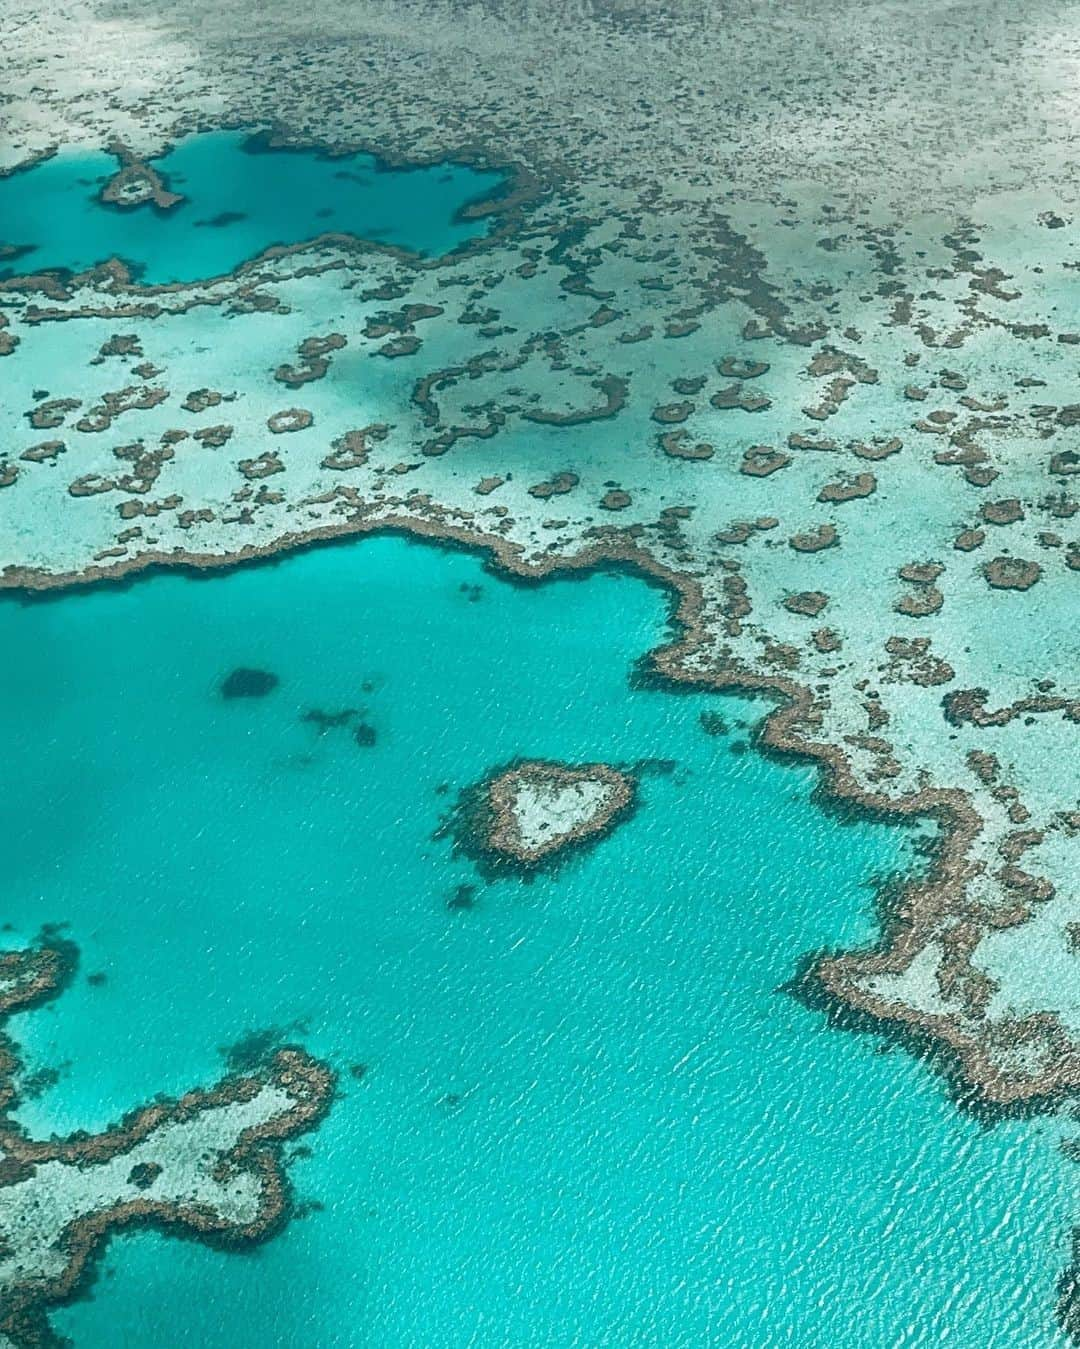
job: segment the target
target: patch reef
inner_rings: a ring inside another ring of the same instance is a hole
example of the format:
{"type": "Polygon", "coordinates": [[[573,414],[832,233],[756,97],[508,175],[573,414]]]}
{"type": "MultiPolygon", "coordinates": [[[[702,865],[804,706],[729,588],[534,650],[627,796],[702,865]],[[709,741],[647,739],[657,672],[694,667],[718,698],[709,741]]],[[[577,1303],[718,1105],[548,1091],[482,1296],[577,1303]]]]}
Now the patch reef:
{"type": "Polygon", "coordinates": [[[479,840],[481,848],[529,867],[608,831],[634,802],[634,779],[606,764],[574,766],[535,760],[522,762],[494,776],[486,785],[485,835],[479,840]]]}
{"type": "MultiPolygon", "coordinates": [[[[92,1274],[93,1265],[111,1233],[140,1223],[181,1230],[217,1244],[240,1246],[264,1238],[288,1217],[288,1195],[279,1157],[280,1143],[314,1127],[329,1104],[334,1084],[330,1070],[297,1048],[277,1051],[262,1070],[226,1078],[210,1089],[192,1091],[173,1102],[160,1102],[138,1109],[104,1133],[43,1141],[30,1140],[10,1121],[0,1122],[0,1345],[42,1346],[56,1343],[45,1318],[48,1307],[74,1296],[92,1274]]],[[[73,953],[63,946],[46,945],[0,953],[0,1019],[55,995],[72,969],[73,953]]],[[[15,1049],[6,1037],[0,1044],[0,1101],[7,1112],[14,1102],[15,1049]]]]}

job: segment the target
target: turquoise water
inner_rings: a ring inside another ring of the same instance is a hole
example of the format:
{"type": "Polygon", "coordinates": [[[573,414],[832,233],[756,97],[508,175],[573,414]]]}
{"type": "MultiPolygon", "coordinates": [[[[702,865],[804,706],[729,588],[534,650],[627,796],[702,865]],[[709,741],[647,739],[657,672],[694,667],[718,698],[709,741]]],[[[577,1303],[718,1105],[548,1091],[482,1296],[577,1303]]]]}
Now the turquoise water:
{"type": "Polygon", "coordinates": [[[869,1037],[843,1033],[779,990],[807,949],[870,939],[874,878],[919,864],[916,833],[879,824],[843,824],[811,801],[814,772],[742,751],[761,703],[630,688],[631,663],[664,636],[665,597],[631,578],[606,574],[521,589],[493,578],[471,557],[385,537],[205,580],[168,576],[28,606],[0,603],[0,733],[7,779],[4,915],[26,936],[44,921],[65,921],[83,953],[80,979],[51,1007],[14,1020],[32,1067],[63,1066],[58,1084],[21,1111],[36,1132],[100,1126],[157,1091],[177,1092],[222,1073],[221,1050],[251,1031],[280,1026],[342,1072],[341,1098],[289,1168],[304,1215],[251,1255],[227,1254],[145,1232],[112,1241],[93,1297],[53,1316],[81,1349],[130,1344],[225,1346],[749,1346],[1056,1346],[1052,1296],[1076,1210],[1075,1182],[1044,1121],[981,1127],[959,1113],[927,1067],[869,1037]],[[674,769],[644,776],[641,809],[613,834],[548,877],[486,883],[434,833],[456,790],[517,754],[579,760],[673,760],[674,769]],[[275,672],[281,683],[266,699],[222,701],[219,682],[240,664],[275,672]],[[361,749],[346,729],[318,734],[303,713],[361,708],[378,739],[361,749]],[[477,886],[473,908],[447,908],[460,884],[477,886]],[[730,733],[705,735],[699,717],[717,709],[730,733]]]}
{"type": "Polygon", "coordinates": [[[192,135],[153,163],[170,188],[187,199],[165,213],[148,204],[132,209],[118,209],[98,202],[99,189],[118,171],[118,160],[103,152],[63,151],[25,171],[0,179],[0,241],[30,250],[5,266],[0,258],[0,278],[50,269],[83,270],[116,256],[123,259],[143,284],[195,281],[223,275],[272,246],[297,244],[334,230],[430,256],[441,255],[486,232],[487,222],[459,220],[458,211],[468,203],[490,195],[504,180],[501,174],[450,163],[406,170],[381,168],[373,156],[360,154],[335,159],[307,150],[254,150],[249,132],[221,131],[192,135]]]}

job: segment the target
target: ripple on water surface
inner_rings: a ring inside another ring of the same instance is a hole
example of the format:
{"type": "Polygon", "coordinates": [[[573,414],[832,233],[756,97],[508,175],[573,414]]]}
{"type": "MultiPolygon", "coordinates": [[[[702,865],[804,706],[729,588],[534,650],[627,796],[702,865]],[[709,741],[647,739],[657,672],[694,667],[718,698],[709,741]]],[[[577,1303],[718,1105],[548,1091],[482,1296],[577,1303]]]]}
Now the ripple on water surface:
{"type": "Polygon", "coordinates": [[[331,156],[309,149],[265,148],[265,141],[246,132],[220,131],[190,136],[151,164],[182,201],[163,212],[150,203],[123,209],[101,203],[99,192],[120,168],[110,153],[66,150],[23,171],[0,178],[0,242],[21,250],[5,267],[0,254],[0,278],[50,269],[78,272],[118,256],[138,280],[147,285],[204,280],[223,275],[272,246],[298,244],[333,231],[429,256],[439,256],[487,232],[487,221],[462,219],[461,208],[495,192],[505,180],[504,174],[449,163],[403,168],[382,166],[372,155],[331,156]]]}
{"type": "Polygon", "coordinates": [[[6,914],[24,934],[46,920],[67,920],[88,974],[50,1008],[15,1020],[32,1068],[66,1064],[58,1082],[21,1112],[35,1132],[101,1126],[137,1102],[220,1076],[222,1048],[271,1026],[329,1059],[341,1073],[342,1097],[290,1167],[302,1215],[249,1258],[141,1232],[113,1241],[92,1297],[54,1316],[78,1346],[466,1346],[613,1344],[781,1346],[1054,1346],[1053,1289],[1076,1208],[1047,1124],[1010,1122],[987,1132],[957,1112],[928,1068],[871,1038],[843,1033],[779,990],[808,949],[872,937],[872,878],[917,865],[917,832],[875,823],[844,824],[811,801],[814,772],[744,751],[761,703],[630,688],[631,663],[664,635],[664,598],[644,584],[608,574],[525,589],[495,580],[471,557],[379,538],[201,582],[172,575],[34,605],[0,604],[0,707],[9,781],[20,784],[5,834],[6,914]],[[548,876],[486,882],[435,833],[457,790],[518,755],[574,762],[668,760],[642,776],[640,809],[598,844],[548,876]],[[256,694],[223,698],[221,684],[236,670],[266,674],[256,694]]]}

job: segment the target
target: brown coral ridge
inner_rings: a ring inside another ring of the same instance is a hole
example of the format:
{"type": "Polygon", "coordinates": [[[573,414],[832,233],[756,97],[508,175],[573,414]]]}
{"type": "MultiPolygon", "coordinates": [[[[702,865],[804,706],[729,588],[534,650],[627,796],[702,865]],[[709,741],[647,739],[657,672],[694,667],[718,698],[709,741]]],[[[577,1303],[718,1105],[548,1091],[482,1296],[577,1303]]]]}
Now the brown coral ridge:
{"type": "Polygon", "coordinates": [[[953,690],[942,699],[945,719],[954,727],[970,723],[981,728],[1005,726],[1016,717],[1061,712],[1071,721],[1080,722],[1080,700],[1046,693],[1033,694],[991,711],[985,709],[991,693],[985,688],[953,690]]]}
{"type": "Polygon", "coordinates": [[[600,420],[612,419],[625,407],[628,394],[628,380],[615,375],[606,375],[594,382],[594,386],[603,398],[603,402],[595,406],[563,413],[538,409],[525,409],[520,414],[522,419],[536,423],[566,428],[600,420]]]}
{"type": "MultiPolygon", "coordinates": [[[[45,931],[37,946],[0,952],[0,1028],[14,1011],[26,1011],[58,995],[71,979],[77,966],[78,954],[74,944],[60,939],[51,931],[45,931]]],[[[6,1033],[0,1029],[0,1131],[7,1126],[7,1117],[17,1103],[14,1080],[20,1064],[17,1048],[6,1033]]]]}
{"type": "MultiPolygon", "coordinates": [[[[979,1022],[925,1015],[866,993],[858,977],[904,969],[942,922],[952,917],[989,926],[992,919],[968,899],[969,852],[982,823],[966,791],[927,788],[897,798],[864,789],[855,777],[844,749],[817,739],[822,716],[813,690],[785,675],[750,671],[713,652],[703,623],[704,599],[697,579],[668,567],[616,532],[573,556],[526,561],[521,546],[494,535],[412,515],[367,518],[359,511],[353,520],[286,537],[266,546],[249,545],[235,554],[148,553],[63,575],[25,568],[0,570],[0,589],[14,589],[28,596],[127,578],[155,568],[187,568],[195,573],[260,562],[286,551],[368,534],[398,533],[490,554],[494,564],[512,580],[532,584],[553,576],[583,574],[596,569],[627,570],[664,588],[674,598],[670,618],[676,637],[643,660],[638,677],[675,690],[698,688],[771,697],[780,703],[763,721],[756,741],[763,750],[812,762],[823,771],[820,798],[892,823],[928,816],[940,823],[940,837],[933,875],[913,882],[900,897],[886,896],[881,944],[873,950],[810,957],[796,989],[801,996],[880,1033],[897,1035],[917,1051],[930,1054],[971,1108],[999,1112],[1041,1108],[1063,1091],[1080,1087],[1080,1056],[1043,1015],[1016,1026],[1016,1035],[1047,1034],[1057,1046],[1045,1070],[1022,1077],[1005,1078],[991,1060],[992,1030],[979,1022]],[[710,652],[708,668],[695,663],[703,652],[710,652]]],[[[467,792],[448,829],[466,851],[476,832],[456,827],[478,803],[467,792]]]]}
{"type": "MultiPolygon", "coordinates": [[[[315,1127],[330,1105],[336,1085],[332,1071],[297,1047],[280,1047],[263,1067],[225,1078],[210,1089],[196,1089],[173,1101],[160,1101],[129,1113],[115,1126],[95,1135],[79,1133],[66,1139],[30,1140],[5,1117],[0,1117],[0,1205],[4,1190],[33,1177],[38,1166],[52,1162],[83,1168],[106,1163],[131,1151],[165,1126],[190,1122],[206,1111],[249,1101],[269,1086],[286,1093],[291,1105],[240,1131],[234,1143],[222,1149],[215,1162],[222,1175],[243,1171],[255,1176],[259,1184],[258,1212],[251,1221],[235,1224],[203,1203],[158,1201],[147,1194],[164,1168],[153,1162],[134,1166],[127,1180],[136,1194],[77,1218],[64,1230],[59,1248],[66,1262],[60,1275],[50,1278],[29,1276],[8,1286],[0,1313],[0,1335],[27,1349],[57,1344],[46,1317],[46,1308],[78,1297],[93,1276],[93,1268],[109,1237],[116,1231],[141,1225],[177,1231],[225,1248],[243,1247],[272,1235],[288,1218],[290,1195],[279,1157],[281,1143],[315,1127]]],[[[70,977],[76,962],[75,947],[46,934],[40,946],[0,953],[0,1022],[58,993],[70,977]]],[[[13,1097],[11,1080],[18,1061],[6,1037],[0,1038],[0,1102],[6,1110],[13,1097]]]]}

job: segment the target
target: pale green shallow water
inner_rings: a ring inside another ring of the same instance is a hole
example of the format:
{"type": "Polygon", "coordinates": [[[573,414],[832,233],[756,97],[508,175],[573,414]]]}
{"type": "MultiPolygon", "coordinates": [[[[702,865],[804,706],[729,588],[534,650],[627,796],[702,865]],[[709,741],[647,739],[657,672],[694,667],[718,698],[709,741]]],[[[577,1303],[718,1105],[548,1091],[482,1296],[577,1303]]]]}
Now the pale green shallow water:
{"type": "Polygon", "coordinates": [[[303,1022],[292,1034],[343,1072],[343,1095],[290,1171],[299,1200],[321,1204],[251,1255],[225,1254],[143,1232],[112,1241],[93,1297],[54,1316],[78,1346],[453,1346],[551,1345],[1054,1346],[1053,1292],[1076,1210],[1075,1180],[1046,1122],[1006,1123],[987,1131],[958,1112],[929,1068],[869,1037],[841,1033],[779,990],[806,950],[872,937],[872,877],[918,864],[912,831],[866,823],[844,825],[812,802],[813,770],[732,751],[762,707],[743,700],[630,689],[631,662],[664,637],[665,599],[634,579],[607,575],[522,589],[487,576],[475,558],[381,538],[201,581],[171,576],[29,606],[0,603],[0,733],[7,779],[4,915],[27,937],[45,920],[62,920],[105,985],[77,984],[49,1009],[15,1019],[33,1067],[67,1064],[57,1085],[21,1112],[35,1132],[101,1126],[157,1091],[177,1092],[221,1074],[219,1050],[252,1029],[303,1022]],[[673,759],[675,771],[644,778],[641,809],[613,834],[551,876],[486,884],[433,835],[453,790],[518,754],[581,760],[673,759]],[[363,750],[342,730],[318,738],[301,713],[363,706],[378,740],[363,750]],[[275,671],[282,684],[263,701],[222,701],[219,680],[240,663],[275,671]],[[445,903],[459,883],[479,884],[474,909],[454,912],[445,903]],[[699,713],[720,709],[731,734],[704,735],[699,713]]]}
{"type": "Polygon", "coordinates": [[[65,150],[25,171],[0,179],[0,242],[31,250],[7,262],[0,258],[0,278],[54,268],[78,272],[116,256],[126,262],[139,280],[149,285],[204,280],[225,274],[274,245],[293,245],[335,230],[422,254],[440,255],[486,232],[487,222],[458,219],[460,208],[497,190],[504,175],[446,163],[404,170],[383,168],[371,154],[331,157],[300,150],[259,150],[249,132],[219,131],[189,137],[153,163],[171,189],[188,199],[163,213],[150,204],[122,210],[97,201],[101,187],[118,171],[119,161],[107,153],[65,150]]]}

